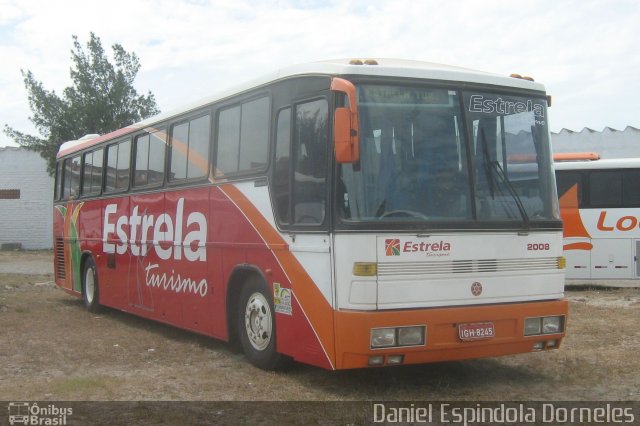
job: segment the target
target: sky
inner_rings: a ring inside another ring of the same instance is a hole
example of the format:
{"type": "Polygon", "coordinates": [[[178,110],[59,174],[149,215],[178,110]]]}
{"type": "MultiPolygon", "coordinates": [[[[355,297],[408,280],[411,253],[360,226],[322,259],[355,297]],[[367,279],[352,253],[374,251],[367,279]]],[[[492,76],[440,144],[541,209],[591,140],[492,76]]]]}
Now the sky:
{"type": "MultiPolygon", "coordinates": [[[[29,120],[31,114],[21,72],[30,70],[46,89],[61,93],[71,82],[69,75],[74,34],[85,47],[91,31],[97,34],[109,55],[113,44],[119,43],[128,51],[138,54],[141,65],[135,84],[140,95],[152,91],[161,110],[168,111],[289,65],[335,58],[401,58],[448,64],[506,75],[513,73],[531,76],[544,85],[553,97],[553,105],[549,113],[551,130],[557,132],[563,128],[578,131],[586,127],[599,131],[606,127],[622,130],[627,126],[640,127],[640,2],[635,0],[539,0],[532,2],[497,0],[177,0],[0,0],[0,128],[8,125],[19,131],[39,135],[29,120]]],[[[16,145],[0,131],[0,146],[16,145]]]]}

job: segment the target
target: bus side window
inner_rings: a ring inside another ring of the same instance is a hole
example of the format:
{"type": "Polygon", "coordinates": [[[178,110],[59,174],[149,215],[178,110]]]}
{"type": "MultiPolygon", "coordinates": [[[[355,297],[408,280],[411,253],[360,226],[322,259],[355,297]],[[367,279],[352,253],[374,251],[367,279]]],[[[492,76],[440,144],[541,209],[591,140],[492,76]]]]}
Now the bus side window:
{"type": "Polygon", "coordinates": [[[134,179],[134,187],[144,186],[148,184],[149,158],[149,145],[150,135],[146,134],[137,137],[135,140],[135,156],[134,179]]]}
{"type": "Polygon", "coordinates": [[[267,166],[269,135],[269,97],[263,97],[242,104],[241,117],[240,146],[238,171],[244,172],[264,170],[267,166]]]}
{"type": "Polygon", "coordinates": [[[187,179],[199,178],[208,176],[209,172],[210,125],[210,115],[206,115],[190,121],[189,126],[189,151],[187,169],[187,179]]]}
{"type": "Polygon", "coordinates": [[[92,195],[99,194],[101,186],[103,153],[102,148],[85,154],[84,153],[82,191],[81,190],[82,195],[92,195]]]}
{"type": "Polygon", "coordinates": [[[625,170],[623,173],[623,202],[624,206],[632,206],[636,207],[640,206],[640,170],[625,170]]]}
{"type": "Polygon", "coordinates": [[[159,131],[142,135],[135,139],[135,156],[134,187],[149,186],[157,186],[162,184],[164,180],[164,169],[165,149],[164,132],[159,131]]]}
{"type": "Polygon", "coordinates": [[[165,158],[166,134],[164,131],[153,132],[150,136],[148,168],[148,185],[161,185],[164,181],[165,158]]]}
{"type": "Polygon", "coordinates": [[[270,115],[269,98],[264,96],[220,111],[218,118],[217,155],[215,175],[219,177],[224,177],[231,174],[263,171],[267,165],[269,136],[269,121],[270,115]]]}
{"type": "Polygon", "coordinates": [[[219,177],[223,177],[227,174],[238,172],[240,133],[240,106],[236,106],[221,111],[218,116],[218,123],[217,127],[218,131],[217,140],[217,157],[215,175],[219,177]]]}
{"type": "Polygon", "coordinates": [[[105,191],[119,191],[129,189],[130,153],[131,143],[130,139],[110,146],[107,149],[107,161],[105,179],[105,191]]]}
{"type": "Polygon", "coordinates": [[[171,134],[170,181],[189,179],[196,179],[208,176],[209,170],[210,120],[210,115],[208,114],[173,126],[171,134]]]}
{"type": "Polygon", "coordinates": [[[91,193],[100,193],[102,185],[103,160],[104,154],[104,149],[99,149],[93,152],[92,173],[91,193]]]}
{"type": "Polygon", "coordinates": [[[622,207],[622,175],[620,171],[595,171],[590,174],[589,179],[589,200],[592,207],[622,207]]]}
{"type": "Polygon", "coordinates": [[[581,174],[577,172],[558,171],[556,174],[557,185],[558,191],[558,197],[560,198],[569,190],[576,185],[578,185],[577,191],[578,199],[578,205],[581,206],[582,204],[582,189],[581,174]]]}
{"type": "Polygon", "coordinates": [[[93,152],[89,152],[84,154],[83,159],[83,176],[81,192],[83,195],[87,195],[91,193],[91,183],[93,156],[93,152]]]}
{"type": "Polygon", "coordinates": [[[54,188],[54,200],[59,200],[61,196],[62,170],[62,162],[58,161],[56,165],[55,187],[54,188]]]}
{"type": "Polygon", "coordinates": [[[79,155],[72,158],[69,158],[64,161],[64,178],[63,199],[67,200],[71,198],[77,198],[80,188],[81,157],[79,155]]]}
{"type": "Polygon", "coordinates": [[[114,144],[107,148],[107,159],[105,179],[105,192],[114,191],[116,188],[116,177],[117,161],[118,145],[114,144]]]}

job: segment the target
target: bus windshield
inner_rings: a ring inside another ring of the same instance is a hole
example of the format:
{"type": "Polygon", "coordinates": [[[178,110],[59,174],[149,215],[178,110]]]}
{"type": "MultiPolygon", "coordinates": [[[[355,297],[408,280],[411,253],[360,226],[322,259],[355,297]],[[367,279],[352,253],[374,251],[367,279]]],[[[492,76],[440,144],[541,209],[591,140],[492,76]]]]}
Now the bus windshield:
{"type": "Polygon", "coordinates": [[[517,224],[533,225],[537,222],[559,219],[549,145],[545,98],[528,97],[437,88],[364,84],[357,87],[360,124],[360,161],[356,164],[343,164],[339,166],[338,210],[345,222],[381,221],[388,222],[408,221],[415,222],[493,222],[504,221],[517,224]]]}

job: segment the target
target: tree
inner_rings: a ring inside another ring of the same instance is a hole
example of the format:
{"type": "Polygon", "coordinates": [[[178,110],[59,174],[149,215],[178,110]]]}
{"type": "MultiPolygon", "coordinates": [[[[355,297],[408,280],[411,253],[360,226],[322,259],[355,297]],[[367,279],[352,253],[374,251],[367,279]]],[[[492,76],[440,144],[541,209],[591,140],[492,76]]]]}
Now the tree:
{"type": "Polygon", "coordinates": [[[132,85],[141,66],[136,54],[127,52],[119,43],[112,46],[115,66],[109,62],[99,38],[91,32],[86,52],[79,43],[77,36],[73,35],[72,66],[70,73],[73,85],[63,90],[63,96],[59,97],[55,92],[46,90],[41,82],[37,81],[31,71],[21,70],[28,95],[29,104],[33,115],[29,118],[41,136],[36,136],[23,133],[5,124],[4,132],[18,144],[39,153],[46,160],[49,174],[54,174],[56,155],[61,144],[66,141],[78,139],[87,134],[105,134],[159,113],[153,94],[139,95],[132,85]]]}

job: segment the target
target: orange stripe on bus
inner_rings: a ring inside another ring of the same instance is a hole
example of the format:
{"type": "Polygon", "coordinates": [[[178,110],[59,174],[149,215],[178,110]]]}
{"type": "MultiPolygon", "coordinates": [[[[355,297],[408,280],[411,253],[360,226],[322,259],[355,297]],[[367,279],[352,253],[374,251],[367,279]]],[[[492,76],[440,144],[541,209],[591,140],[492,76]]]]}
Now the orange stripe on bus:
{"type": "Polygon", "coordinates": [[[590,235],[583,223],[580,215],[578,201],[578,185],[576,184],[569,189],[560,197],[559,202],[561,209],[561,215],[564,227],[564,237],[579,237],[590,238],[590,235]]]}
{"type": "Polygon", "coordinates": [[[291,281],[295,296],[304,311],[326,354],[332,367],[335,368],[335,347],[333,337],[333,310],[309,275],[304,268],[291,252],[287,250],[273,250],[279,247],[287,247],[287,243],[282,237],[243,193],[232,184],[227,184],[219,187],[242,211],[250,221],[282,266],[291,281]]]}
{"type": "Polygon", "coordinates": [[[593,244],[586,242],[577,242],[575,243],[565,244],[563,247],[564,250],[586,250],[588,251],[593,249],[593,244]]]}

